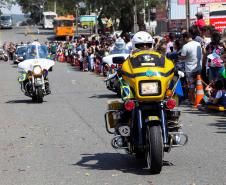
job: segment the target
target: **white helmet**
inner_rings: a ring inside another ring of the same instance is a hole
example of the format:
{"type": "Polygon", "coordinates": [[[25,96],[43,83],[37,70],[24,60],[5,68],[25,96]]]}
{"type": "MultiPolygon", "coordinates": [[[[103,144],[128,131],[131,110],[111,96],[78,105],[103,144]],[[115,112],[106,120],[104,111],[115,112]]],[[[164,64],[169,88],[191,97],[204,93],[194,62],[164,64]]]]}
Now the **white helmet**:
{"type": "Polygon", "coordinates": [[[141,44],[146,44],[151,48],[153,44],[153,42],[154,42],[152,37],[148,32],[142,31],[137,32],[133,37],[132,40],[132,44],[133,50],[141,48],[139,47],[143,45],[141,44]]]}
{"type": "Polygon", "coordinates": [[[126,46],[125,41],[121,38],[119,38],[115,41],[114,48],[118,50],[122,50],[126,48],[126,46]]]}

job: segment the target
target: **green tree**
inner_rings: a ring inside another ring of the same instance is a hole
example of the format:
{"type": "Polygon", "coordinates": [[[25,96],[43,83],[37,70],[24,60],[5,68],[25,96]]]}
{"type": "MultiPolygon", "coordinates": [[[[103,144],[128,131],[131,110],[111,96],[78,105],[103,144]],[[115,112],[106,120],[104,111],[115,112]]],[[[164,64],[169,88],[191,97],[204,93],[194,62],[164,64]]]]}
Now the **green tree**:
{"type": "Polygon", "coordinates": [[[60,15],[71,14],[75,14],[75,4],[81,1],[77,0],[73,0],[75,1],[67,0],[63,0],[65,1],[59,0],[19,0],[15,0],[22,8],[23,13],[30,13],[30,18],[36,23],[38,23],[40,21],[41,17],[43,11],[53,11],[54,1],[56,1],[57,5],[57,13],[60,15]]]}
{"type": "Polygon", "coordinates": [[[28,14],[30,13],[30,18],[34,21],[32,22],[36,23],[40,22],[42,13],[44,10],[45,2],[46,4],[47,0],[38,0],[40,1],[34,0],[16,0],[18,4],[22,7],[22,12],[28,14]]]}
{"type": "Polygon", "coordinates": [[[86,0],[87,5],[93,10],[98,9],[96,10],[101,9],[101,14],[104,15],[110,15],[113,19],[119,18],[120,20],[120,29],[122,29],[124,33],[125,32],[132,31],[134,22],[134,13],[135,15],[134,8],[135,4],[137,8],[137,18],[139,29],[139,30],[143,30],[145,29],[144,22],[144,14],[143,16],[142,11],[144,8],[148,9],[153,8],[159,6],[162,2],[163,1],[155,0],[126,0],[128,1],[120,0],[94,0],[96,1],[90,0],[86,0]]]}
{"type": "MultiPolygon", "coordinates": [[[[86,7],[80,9],[80,12],[87,14],[91,12],[98,12],[102,16],[110,16],[113,20],[120,19],[120,28],[125,32],[132,31],[134,22],[134,13],[135,15],[134,9],[135,3],[137,6],[137,17],[138,23],[140,30],[144,30],[144,21],[142,11],[147,4],[146,8],[151,8],[159,6],[163,2],[158,0],[72,0],[46,0],[14,0],[21,6],[24,13],[31,13],[31,17],[35,22],[39,22],[41,10],[40,6],[44,4],[44,10],[46,11],[53,10],[53,5],[54,1],[56,1],[57,5],[57,14],[60,15],[71,14],[75,15],[75,8],[77,3],[84,2],[86,5],[86,7]]],[[[12,0],[3,0],[6,1],[14,1],[12,0]]]]}

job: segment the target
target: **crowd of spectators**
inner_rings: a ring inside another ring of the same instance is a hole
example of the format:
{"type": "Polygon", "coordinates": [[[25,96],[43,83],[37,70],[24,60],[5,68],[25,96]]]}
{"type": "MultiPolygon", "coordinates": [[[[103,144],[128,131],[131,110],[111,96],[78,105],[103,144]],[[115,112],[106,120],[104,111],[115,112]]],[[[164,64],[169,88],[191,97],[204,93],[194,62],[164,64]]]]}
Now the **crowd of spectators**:
{"type": "MultiPolygon", "coordinates": [[[[221,33],[212,26],[205,25],[199,21],[199,24],[195,24],[190,27],[189,30],[182,30],[180,36],[172,33],[165,37],[155,36],[153,40],[154,44],[152,49],[164,55],[175,63],[175,68],[184,72],[187,76],[182,81],[184,92],[188,92],[187,95],[190,103],[194,104],[195,98],[195,94],[196,78],[198,74],[200,74],[205,85],[206,83],[206,89],[208,96],[216,97],[216,93],[213,89],[221,88],[222,92],[224,92],[226,88],[225,80],[226,54],[226,41],[222,39],[221,33]]],[[[92,37],[82,36],[71,41],[53,41],[45,43],[48,48],[50,55],[50,57],[56,61],[63,62],[68,62],[74,65],[78,65],[80,70],[85,71],[93,71],[103,73],[105,66],[101,64],[103,57],[114,53],[113,50],[122,50],[122,49],[115,44],[116,40],[122,39],[125,44],[123,52],[132,52],[131,37],[128,33],[120,37],[116,36],[112,37],[108,36],[94,36],[92,37]]],[[[15,46],[11,42],[6,49],[8,53],[10,57],[15,50],[15,46]]],[[[226,108],[226,101],[225,103],[224,102],[226,108]]]]}

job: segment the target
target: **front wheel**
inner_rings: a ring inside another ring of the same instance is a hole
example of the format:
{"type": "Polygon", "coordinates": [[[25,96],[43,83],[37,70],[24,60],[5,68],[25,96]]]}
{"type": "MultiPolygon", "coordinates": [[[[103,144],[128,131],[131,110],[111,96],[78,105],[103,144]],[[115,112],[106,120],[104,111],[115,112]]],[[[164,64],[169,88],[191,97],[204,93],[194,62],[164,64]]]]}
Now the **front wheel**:
{"type": "Polygon", "coordinates": [[[162,168],[163,162],[163,145],[162,134],[160,125],[148,125],[146,131],[146,156],[147,164],[149,169],[152,174],[156,174],[160,173],[162,168]]]}
{"type": "Polygon", "coordinates": [[[37,92],[37,103],[43,103],[43,98],[44,94],[43,96],[43,91],[41,87],[38,87],[37,92]]]}
{"type": "Polygon", "coordinates": [[[32,102],[37,102],[37,98],[35,94],[33,97],[32,95],[32,102]]]}
{"type": "Polygon", "coordinates": [[[110,68],[108,64],[104,64],[103,69],[103,76],[106,77],[107,76],[109,72],[109,68],[110,68]]]}
{"type": "Polygon", "coordinates": [[[4,59],[5,62],[9,61],[8,60],[8,56],[5,56],[4,59]]]}

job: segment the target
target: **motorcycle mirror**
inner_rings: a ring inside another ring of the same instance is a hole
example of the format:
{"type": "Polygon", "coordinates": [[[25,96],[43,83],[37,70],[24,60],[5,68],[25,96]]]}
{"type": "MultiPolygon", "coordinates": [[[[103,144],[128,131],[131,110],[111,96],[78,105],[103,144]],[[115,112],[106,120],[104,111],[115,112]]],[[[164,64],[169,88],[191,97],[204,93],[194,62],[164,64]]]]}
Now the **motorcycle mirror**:
{"type": "Polygon", "coordinates": [[[112,61],[113,61],[114,64],[123,64],[123,63],[125,59],[125,58],[121,56],[119,57],[113,57],[112,61]]]}

